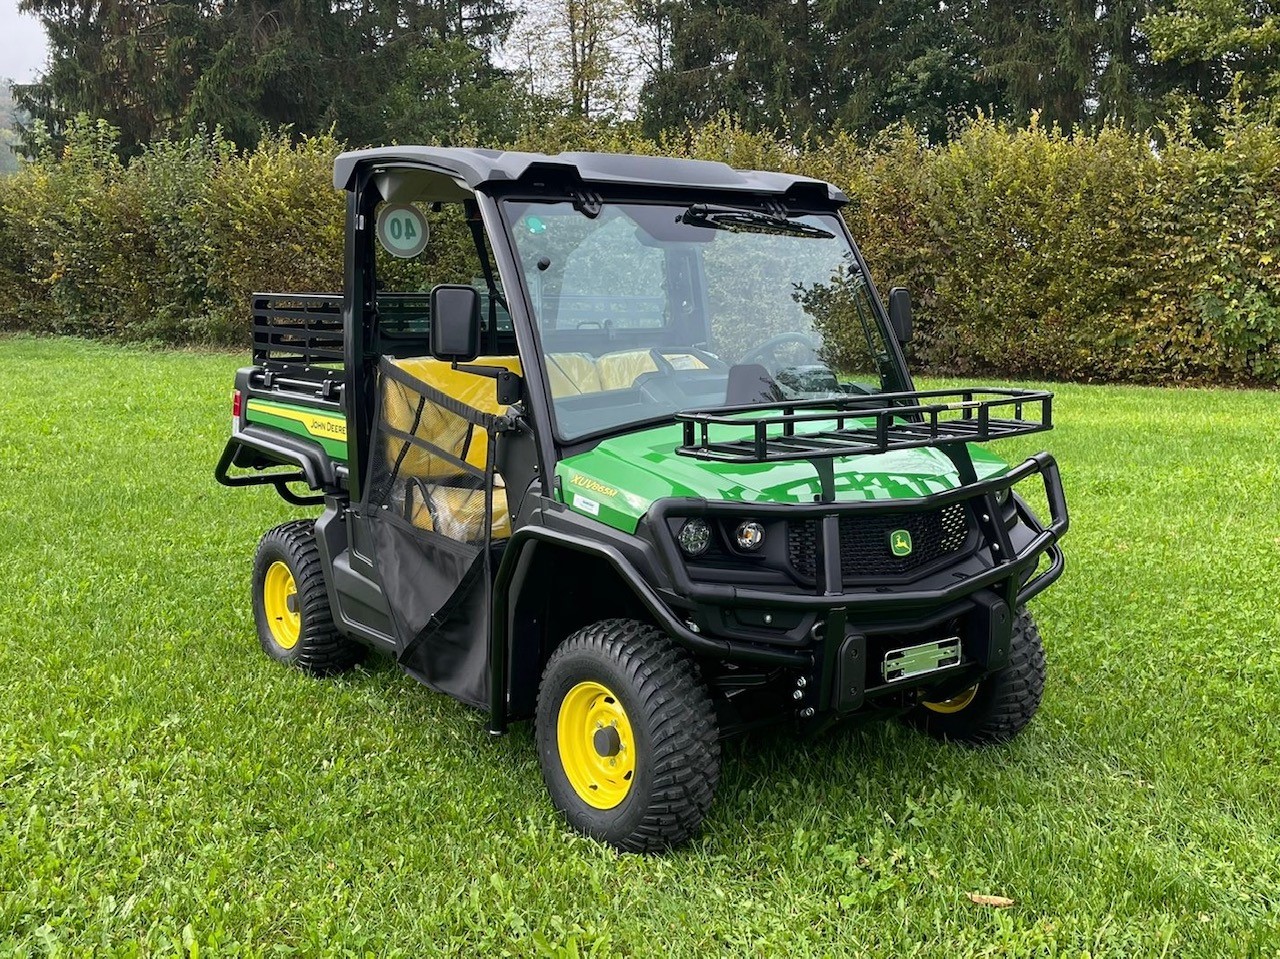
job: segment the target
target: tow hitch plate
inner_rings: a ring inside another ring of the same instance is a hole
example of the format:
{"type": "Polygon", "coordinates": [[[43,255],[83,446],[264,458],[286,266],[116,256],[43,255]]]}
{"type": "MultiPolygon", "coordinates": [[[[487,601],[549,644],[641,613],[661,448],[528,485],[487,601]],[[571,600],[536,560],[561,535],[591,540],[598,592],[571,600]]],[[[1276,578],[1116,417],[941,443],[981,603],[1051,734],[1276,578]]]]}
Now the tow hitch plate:
{"type": "Polygon", "coordinates": [[[888,651],[885,655],[882,667],[883,677],[886,684],[934,672],[958,665],[961,659],[961,642],[959,637],[952,637],[941,640],[888,651]]]}

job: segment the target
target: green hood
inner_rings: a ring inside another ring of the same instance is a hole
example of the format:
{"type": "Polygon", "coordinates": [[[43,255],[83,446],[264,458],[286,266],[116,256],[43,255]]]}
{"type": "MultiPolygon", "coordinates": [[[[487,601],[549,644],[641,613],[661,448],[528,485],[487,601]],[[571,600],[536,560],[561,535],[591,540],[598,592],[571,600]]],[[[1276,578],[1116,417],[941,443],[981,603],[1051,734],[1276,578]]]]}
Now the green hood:
{"type": "MultiPolygon", "coordinates": [[[[632,532],[654,501],[669,497],[690,497],[741,502],[812,503],[820,488],[814,466],[803,461],[750,464],[732,464],[704,461],[674,453],[683,438],[679,425],[666,425],[605,440],[591,451],[563,460],[557,467],[564,501],[577,512],[589,515],[625,532],[632,532]]],[[[837,501],[918,497],[953,489],[961,485],[955,466],[943,453],[930,447],[875,455],[842,457],[834,460],[837,501]]],[[[1006,472],[1008,464],[981,447],[969,446],[979,480],[1006,472]]]]}

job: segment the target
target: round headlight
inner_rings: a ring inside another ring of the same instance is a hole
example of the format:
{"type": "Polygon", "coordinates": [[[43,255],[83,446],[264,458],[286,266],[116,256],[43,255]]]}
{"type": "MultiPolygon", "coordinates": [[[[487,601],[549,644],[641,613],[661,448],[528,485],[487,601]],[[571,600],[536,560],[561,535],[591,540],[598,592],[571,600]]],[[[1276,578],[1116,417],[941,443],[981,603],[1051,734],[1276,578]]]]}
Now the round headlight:
{"type": "Polygon", "coordinates": [[[738,525],[735,532],[735,542],[739,549],[752,552],[762,546],[765,534],[764,526],[755,520],[746,520],[738,525]]]}
{"type": "Polygon", "coordinates": [[[711,541],[711,529],[705,520],[695,518],[687,521],[680,530],[677,536],[677,540],[683,552],[687,555],[693,557],[700,555],[708,549],[711,541]]]}

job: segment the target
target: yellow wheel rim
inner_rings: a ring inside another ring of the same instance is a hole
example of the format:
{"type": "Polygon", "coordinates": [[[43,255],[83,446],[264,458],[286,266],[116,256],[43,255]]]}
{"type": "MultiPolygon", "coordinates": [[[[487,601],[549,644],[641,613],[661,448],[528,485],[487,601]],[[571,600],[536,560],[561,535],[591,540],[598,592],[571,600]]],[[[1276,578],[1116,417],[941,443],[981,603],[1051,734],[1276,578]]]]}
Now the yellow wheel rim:
{"type": "Polygon", "coordinates": [[[298,609],[296,582],[287,565],[281,561],[276,561],[268,568],[263,585],[263,604],[269,630],[274,642],[283,649],[292,649],[299,641],[301,625],[298,609]]]}
{"type": "Polygon", "coordinates": [[[966,708],[973,700],[978,690],[978,684],[975,685],[953,697],[942,701],[934,702],[925,701],[921,704],[933,712],[945,714],[956,713],[966,708]]]}
{"type": "Polygon", "coordinates": [[[635,774],[635,741],[627,714],[615,694],[605,686],[593,681],[585,681],[571,688],[561,702],[557,724],[557,739],[560,759],[569,783],[583,802],[596,809],[611,809],[623,802],[630,790],[635,774]]]}

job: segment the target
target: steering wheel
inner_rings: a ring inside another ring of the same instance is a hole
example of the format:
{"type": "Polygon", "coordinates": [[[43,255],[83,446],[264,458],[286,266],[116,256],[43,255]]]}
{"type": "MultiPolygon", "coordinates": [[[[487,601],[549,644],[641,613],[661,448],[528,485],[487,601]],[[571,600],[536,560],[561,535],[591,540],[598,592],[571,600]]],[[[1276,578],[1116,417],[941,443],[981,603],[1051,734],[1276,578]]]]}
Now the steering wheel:
{"type": "Polygon", "coordinates": [[[811,336],[797,332],[788,332],[771,337],[754,349],[743,355],[739,360],[739,364],[759,363],[769,369],[776,369],[779,365],[776,351],[783,345],[794,342],[809,348],[816,356],[821,348],[821,344],[811,336]]]}

